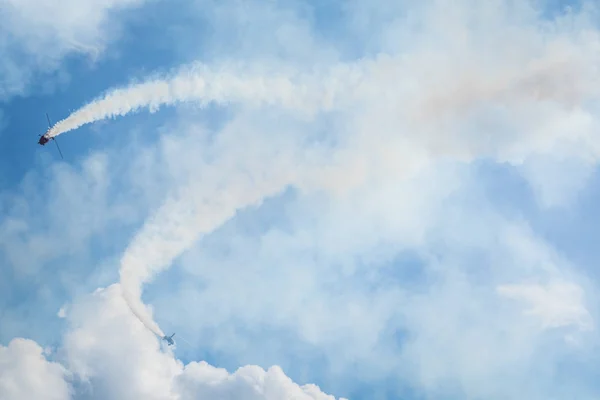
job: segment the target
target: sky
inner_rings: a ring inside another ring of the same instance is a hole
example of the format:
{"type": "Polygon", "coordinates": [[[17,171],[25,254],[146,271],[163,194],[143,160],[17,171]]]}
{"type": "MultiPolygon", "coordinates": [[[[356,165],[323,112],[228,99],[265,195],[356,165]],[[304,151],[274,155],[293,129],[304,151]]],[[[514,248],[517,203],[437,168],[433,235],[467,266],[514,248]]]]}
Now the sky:
{"type": "Polygon", "coordinates": [[[600,189],[600,22],[597,2],[546,0],[397,0],[302,1],[298,0],[99,0],[0,0],[0,264],[0,399],[259,399],[451,399],[596,399],[600,394],[600,342],[597,335],[600,250],[597,245],[600,189]],[[35,143],[48,129],[47,112],[64,160],[52,142],[43,147],[35,143]],[[175,346],[168,346],[160,336],[174,334],[175,346]]]}

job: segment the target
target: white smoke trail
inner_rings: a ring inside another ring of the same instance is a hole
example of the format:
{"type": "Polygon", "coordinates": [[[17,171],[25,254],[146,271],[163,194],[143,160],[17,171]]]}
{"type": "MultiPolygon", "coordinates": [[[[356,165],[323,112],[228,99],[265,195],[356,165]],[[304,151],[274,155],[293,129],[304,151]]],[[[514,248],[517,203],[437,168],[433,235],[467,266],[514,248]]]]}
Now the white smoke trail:
{"type": "MultiPolygon", "coordinates": [[[[113,90],[104,96],[84,106],[53,126],[47,135],[53,137],[92,122],[124,115],[147,107],[152,113],[162,106],[183,102],[195,101],[202,105],[212,101],[220,103],[238,102],[248,105],[275,105],[309,116],[316,112],[331,109],[341,102],[350,100],[349,93],[357,88],[363,75],[360,71],[360,65],[343,65],[329,69],[327,73],[297,74],[292,71],[286,74],[248,74],[222,69],[216,71],[199,64],[181,70],[169,79],[156,79],[113,90]]],[[[192,185],[165,203],[136,236],[121,259],[120,275],[122,294],[131,310],[146,327],[160,337],[165,335],[141,300],[142,286],[167,267],[203,233],[211,231],[234,215],[237,209],[254,203],[276,192],[290,182],[291,177],[281,175],[282,170],[278,170],[279,176],[272,176],[270,171],[259,175],[264,178],[262,183],[255,180],[248,183],[246,174],[227,186],[227,190],[211,194],[211,198],[199,196],[192,185]]]]}
{"type": "MultiPolygon", "coordinates": [[[[53,137],[91,122],[125,115],[146,107],[152,112],[163,106],[185,101],[196,101],[203,104],[213,101],[222,103],[235,102],[259,106],[263,104],[277,105],[309,116],[317,111],[334,107],[337,102],[350,99],[346,92],[356,87],[362,76],[356,67],[345,66],[329,69],[330,75],[318,74],[300,76],[294,73],[274,75],[267,78],[258,75],[251,76],[222,70],[215,72],[202,65],[196,65],[182,70],[172,78],[165,80],[156,79],[111,91],[103,97],[84,106],[53,126],[47,135],[53,137]]],[[[130,309],[146,327],[160,337],[165,335],[141,300],[142,286],[149,281],[159,272],[166,268],[204,232],[211,231],[234,215],[237,209],[254,203],[279,190],[291,181],[291,176],[284,176],[280,168],[275,177],[272,170],[259,174],[263,179],[262,183],[255,180],[248,182],[246,173],[227,186],[227,190],[214,193],[209,190],[210,198],[196,193],[193,184],[167,201],[145,225],[130,244],[121,260],[120,277],[122,294],[130,309]]]]}
{"type": "MultiPolygon", "coordinates": [[[[249,179],[245,172],[233,172],[227,176],[229,181],[224,183],[217,181],[221,190],[201,190],[194,184],[187,186],[175,196],[169,199],[142,228],[131,243],[121,260],[120,278],[123,295],[127,303],[137,317],[153,332],[163,338],[164,333],[156,323],[141,300],[142,285],[149,282],[156,274],[170,266],[174,260],[193,244],[203,233],[210,232],[233,216],[239,208],[254,204],[283,189],[293,177],[283,169],[266,171],[261,175],[263,180],[249,179]]],[[[221,175],[223,168],[214,168],[213,173],[221,175]]]]}
{"type": "Polygon", "coordinates": [[[276,105],[309,115],[321,110],[326,110],[342,99],[348,99],[348,94],[360,80],[361,74],[357,66],[342,65],[331,69],[325,74],[316,73],[311,75],[298,74],[293,72],[284,75],[246,74],[236,71],[229,71],[222,69],[215,71],[202,64],[198,64],[183,69],[168,79],[157,79],[114,90],[84,106],[56,124],[48,131],[47,136],[53,137],[92,122],[124,115],[146,108],[153,112],[164,106],[172,105],[181,102],[198,102],[201,106],[210,102],[225,103],[236,102],[255,105],[276,105]]]}

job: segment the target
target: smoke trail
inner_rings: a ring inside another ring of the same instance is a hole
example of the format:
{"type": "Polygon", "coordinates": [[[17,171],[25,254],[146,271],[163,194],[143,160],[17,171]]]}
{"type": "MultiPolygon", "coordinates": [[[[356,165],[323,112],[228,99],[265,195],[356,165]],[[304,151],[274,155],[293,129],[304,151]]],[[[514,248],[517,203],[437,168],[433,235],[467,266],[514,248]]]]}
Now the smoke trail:
{"type": "MultiPolygon", "coordinates": [[[[305,75],[290,73],[273,77],[233,73],[221,70],[216,73],[204,66],[197,66],[184,70],[167,80],[154,80],[111,91],[104,97],[90,103],[55,125],[49,133],[54,136],[94,121],[127,114],[146,107],[153,111],[162,106],[184,101],[196,101],[202,104],[212,101],[223,103],[240,102],[249,105],[271,104],[307,114],[340,106],[347,106],[358,99],[367,104],[386,104],[396,115],[404,110],[407,114],[414,110],[407,106],[411,88],[404,91],[399,83],[403,70],[402,61],[383,57],[375,61],[347,65],[330,69],[328,73],[305,75]]],[[[215,187],[200,191],[193,185],[180,192],[160,208],[136,236],[122,258],[120,274],[124,297],[132,310],[148,328],[158,335],[164,335],[141,301],[142,286],[167,267],[203,234],[213,230],[235,214],[237,209],[250,205],[281,190],[284,186],[299,181],[292,173],[301,164],[297,163],[291,168],[274,168],[263,171],[244,166],[245,173],[216,171],[215,187]],[[230,180],[222,185],[219,179],[224,176],[230,180]],[[249,181],[247,170],[255,174],[249,181]],[[273,170],[281,174],[274,177],[273,170]]],[[[433,118],[440,108],[458,111],[482,99],[511,98],[533,98],[529,86],[521,84],[539,73],[516,71],[507,75],[500,84],[473,88],[469,83],[458,82],[455,93],[460,93],[462,101],[457,103],[452,97],[441,102],[441,106],[434,101],[433,118]]],[[[368,157],[377,159],[379,164],[397,163],[397,153],[390,152],[388,141],[375,142],[366,136],[362,145],[370,145],[368,157]]],[[[328,171],[321,171],[321,177],[310,177],[329,185],[353,185],[350,181],[363,179],[363,173],[344,173],[331,180],[328,171]]],[[[447,88],[437,88],[433,93],[425,91],[414,107],[429,110],[427,106],[436,93],[447,88]]],[[[358,161],[356,155],[349,154],[352,162],[347,165],[356,167],[358,161]]],[[[551,92],[552,97],[565,97],[564,92],[551,92]]],[[[452,148],[444,148],[443,152],[452,152],[452,148]]],[[[302,171],[304,180],[309,173],[302,171]]],[[[385,170],[395,172],[396,167],[385,170]]],[[[232,167],[225,163],[221,168],[232,167]]],[[[434,148],[426,142],[425,147],[434,148]]]]}
{"type": "Polygon", "coordinates": [[[148,329],[160,337],[165,337],[164,333],[150,315],[141,300],[141,285],[137,285],[129,283],[126,278],[125,283],[124,283],[122,278],[121,283],[121,287],[122,295],[127,304],[132,312],[146,327],[148,329]],[[124,290],[124,284],[128,285],[126,290],[124,290]]]}
{"type": "MultiPolygon", "coordinates": [[[[243,172],[228,174],[228,182],[218,182],[219,188],[200,189],[196,184],[189,185],[162,205],[152,218],[148,220],[132,241],[121,260],[120,277],[123,296],[132,311],[144,324],[149,329],[161,337],[165,335],[153,319],[141,299],[142,285],[151,281],[156,274],[170,266],[174,260],[193,244],[202,234],[210,232],[233,216],[239,208],[258,203],[267,196],[275,194],[282,189],[292,178],[291,174],[283,173],[291,169],[280,169],[263,171],[261,179],[248,179],[247,173],[243,172]]],[[[224,166],[212,169],[212,173],[221,176],[224,166]]]]}
{"type": "Polygon", "coordinates": [[[47,135],[53,137],[92,122],[124,115],[147,108],[153,113],[161,107],[183,102],[195,101],[203,105],[210,102],[224,103],[237,102],[256,105],[276,105],[310,115],[320,110],[328,109],[341,99],[348,98],[344,93],[353,88],[353,83],[357,83],[362,74],[353,66],[343,65],[330,69],[328,74],[318,74],[308,75],[291,72],[285,75],[245,74],[238,71],[229,71],[222,69],[216,72],[201,63],[183,69],[169,79],[157,79],[114,90],[84,106],[56,124],[50,129],[47,135]]]}
{"type": "MultiPolygon", "coordinates": [[[[113,90],[72,113],[66,118],[56,123],[47,133],[47,137],[53,137],[96,121],[122,116],[145,109],[156,113],[161,107],[183,102],[195,102],[202,106],[212,102],[223,104],[238,103],[257,106],[266,105],[275,105],[310,117],[320,111],[327,111],[358,98],[364,99],[369,97],[393,99],[406,90],[410,91],[410,85],[395,85],[407,67],[400,58],[382,56],[374,60],[340,64],[308,74],[290,70],[268,71],[244,72],[249,69],[227,67],[213,69],[203,64],[195,64],[181,69],[167,78],[157,78],[113,90]],[[389,85],[381,85],[382,79],[390,79],[389,85]]],[[[579,85],[549,84],[557,80],[566,81],[560,75],[578,76],[581,68],[576,62],[558,67],[543,58],[535,68],[508,72],[492,80],[479,82],[475,73],[459,75],[465,79],[458,79],[452,87],[439,87],[437,93],[429,93],[422,99],[418,93],[413,93],[415,102],[408,113],[426,114],[427,119],[445,110],[459,111],[487,99],[514,101],[519,98],[534,99],[538,97],[565,101],[571,104],[593,88],[584,91],[583,87],[597,88],[597,80],[588,79],[586,86],[582,86],[583,79],[567,79],[579,85]]]]}
{"type": "MultiPolygon", "coordinates": [[[[123,115],[145,108],[155,111],[162,106],[185,101],[196,101],[202,104],[212,101],[224,103],[237,102],[253,105],[267,104],[280,106],[309,116],[316,111],[330,108],[342,100],[348,100],[349,96],[340,94],[355,87],[361,77],[357,69],[345,66],[330,69],[329,74],[298,75],[293,73],[265,78],[257,74],[252,76],[224,71],[214,72],[201,64],[182,70],[172,78],[165,80],[157,79],[111,91],[103,97],[84,106],[53,126],[48,135],[53,137],[91,122],[123,115]]],[[[193,244],[202,233],[210,232],[235,214],[237,209],[257,202],[281,189],[292,180],[291,174],[286,175],[283,171],[295,171],[294,167],[258,172],[260,178],[248,180],[247,172],[240,174],[239,169],[227,176],[231,179],[228,184],[200,192],[194,185],[190,185],[168,200],[142,228],[127,248],[121,260],[120,278],[123,297],[134,314],[146,327],[160,337],[165,336],[141,300],[142,286],[167,267],[183,252],[193,244]]],[[[223,169],[231,165],[222,165],[220,170],[212,170],[221,178],[223,169]]],[[[256,168],[245,168],[251,171],[256,168]]]]}
{"type": "MultiPolygon", "coordinates": [[[[124,115],[146,108],[153,112],[164,106],[186,101],[196,101],[202,105],[212,101],[221,103],[238,102],[250,105],[276,105],[310,116],[316,112],[329,109],[341,102],[350,99],[347,92],[356,88],[362,75],[356,66],[343,65],[329,69],[327,74],[300,75],[293,72],[274,74],[266,78],[264,73],[252,75],[223,70],[214,71],[200,64],[180,71],[169,79],[156,79],[114,90],[74,112],[69,117],[56,123],[49,131],[48,136],[53,137],[92,122],[124,115]]],[[[255,180],[248,181],[247,173],[240,175],[238,180],[227,185],[227,190],[208,190],[201,193],[211,193],[211,198],[199,196],[193,185],[185,189],[165,203],[145,225],[130,244],[121,260],[120,278],[123,297],[134,314],[146,327],[160,337],[165,336],[141,300],[142,286],[167,267],[183,252],[193,244],[201,234],[211,231],[234,215],[237,209],[254,203],[281,189],[290,182],[291,177],[280,175],[285,169],[278,169],[279,176],[272,176],[273,171],[269,170],[259,174],[263,179],[262,183],[255,180]]]]}

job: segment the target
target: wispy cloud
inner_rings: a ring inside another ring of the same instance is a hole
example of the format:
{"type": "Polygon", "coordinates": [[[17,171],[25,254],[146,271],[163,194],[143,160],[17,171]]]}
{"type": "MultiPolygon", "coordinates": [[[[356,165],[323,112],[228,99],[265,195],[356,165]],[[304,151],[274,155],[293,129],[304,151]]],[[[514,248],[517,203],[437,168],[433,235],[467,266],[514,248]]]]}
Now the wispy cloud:
{"type": "Polygon", "coordinates": [[[574,325],[580,329],[588,330],[592,328],[591,323],[591,316],[585,306],[582,288],[577,285],[565,283],[543,285],[537,284],[526,284],[502,285],[497,288],[498,292],[503,296],[528,303],[528,307],[524,311],[525,315],[530,315],[539,319],[540,323],[543,328],[553,328],[574,325]]]}
{"type": "Polygon", "coordinates": [[[37,83],[36,78],[40,76],[51,76],[65,73],[59,69],[64,57],[73,54],[81,54],[95,58],[102,53],[107,44],[119,36],[119,25],[114,15],[120,10],[136,7],[143,4],[142,0],[67,1],[55,4],[44,1],[21,1],[3,0],[0,4],[0,12],[3,16],[3,22],[0,28],[0,52],[4,55],[0,64],[0,99],[4,100],[16,95],[25,95],[31,84],[37,83]]]}

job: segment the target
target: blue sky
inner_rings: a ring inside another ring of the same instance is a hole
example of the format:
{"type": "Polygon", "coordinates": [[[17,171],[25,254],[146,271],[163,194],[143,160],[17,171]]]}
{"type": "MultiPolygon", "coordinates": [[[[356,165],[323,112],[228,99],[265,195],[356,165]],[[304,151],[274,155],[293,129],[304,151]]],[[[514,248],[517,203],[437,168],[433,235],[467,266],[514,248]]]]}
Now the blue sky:
{"type": "Polygon", "coordinates": [[[7,16],[0,29],[0,169],[0,397],[4,399],[186,399],[209,398],[256,399],[302,398],[397,399],[593,399],[599,394],[597,326],[600,253],[596,244],[600,189],[597,51],[600,45],[596,5],[558,1],[397,1],[205,1],[117,0],[98,2],[72,0],[50,7],[43,1],[16,3],[0,0],[0,13],[7,16]],[[108,114],[139,103],[141,110],[114,118],[73,116],[69,121],[86,123],[57,137],[65,158],[61,160],[53,144],[41,148],[35,141],[47,130],[46,111],[54,124],[80,108],[108,114]],[[143,82],[166,84],[174,104],[148,112],[157,86],[134,86],[143,82]],[[176,333],[177,347],[168,349],[141,321],[176,333]],[[104,95],[128,85],[119,100],[104,95]],[[209,88],[204,92],[192,83],[202,77],[209,88]],[[128,305],[149,314],[138,320],[128,305]],[[209,72],[185,69],[200,62],[209,72]]]}

